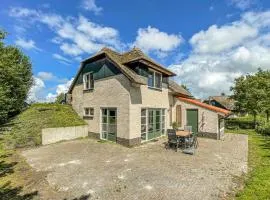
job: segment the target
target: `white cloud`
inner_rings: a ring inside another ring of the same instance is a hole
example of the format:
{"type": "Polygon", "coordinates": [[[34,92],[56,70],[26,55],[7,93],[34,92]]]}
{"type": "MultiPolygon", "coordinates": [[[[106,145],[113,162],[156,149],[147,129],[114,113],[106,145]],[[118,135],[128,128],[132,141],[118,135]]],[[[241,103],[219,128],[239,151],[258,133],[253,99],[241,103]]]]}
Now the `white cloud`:
{"type": "Polygon", "coordinates": [[[82,2],[81,7],[86,10],[92,11],[96,14],[99,14],[103,9],[102,7],[98,7],[96,4],[95,0],[82,0],[82,2]]]}
{"type": "Polygon", "coordinates": [[[98,39],[105,40],[113,39],[117,37],[118,37],[118,32],[116,29],[109,27],[104,27],[102,26],[89,21],[85,17],[81,16],[80,15],[79,20],[78,30],[83,32],[87,34],[89,37],[93,37],[93,39],[95,39],[100,40],[98,39]]]}
{"type": "Polygon", "coordinates": [[[74,56],[78,56],[78,55],[82,54],[83,51],[79,48],[78,47],[77,45],[73,44],[63,43],[62,45],[61,43],[60,49],[66,54],[74,56]]]}
{"type": "Polygon", "coordinates": [[[256,36],[258,32],[256,28],[250,26],[245,23],[240,22],[236,22],[229,25],[225,25],[220,27],[217,27],[217,25],[213,25],[209,27],[207,31],[201,31],[192,36],[190,40],[190,42],[193,47],[194,51],[201,53],[217,53],[231,48],[237,45],[238,45],[246,40],[256,36]]]}
{"type": "Polygon", "coordinates": [[[73,78],[70,80],[69,80],[62,84],[57,85],[56,90],[56,92],[54,93],[48,93],[46,97],[46,101],[49,102],[54,102],[57,96],[62,93],[66,93],[68,90],[73,80],[73,78]]]}
{"type": "Polygon", "coordinates": [[[31,103],[34,102],[54,102],[57,96],[62,93],[66,93],[68,90],[73,80],[73,78],[69,80],[67,79],[60,79],[53,75],[52,73],[48,72],[39,72],[37,76],[33,76],[34,82],[34,83],[30,90],[28,94],[27,102],[31,103]],[[45,83],[44,81],[52,80],[53,79],[58,82],[64,82],[60,84],[59,84],[54,88],[55,92],[52,92],[52,88],[47,88],[45,83]]]}
{"type": "Polygon", "coordinates": [[[57,95],[58,94],[48,93],[46,97],[46,100],[44,101],[49,102],[55,102],[57,95]]]}
{"type": "Polygon", "coordinates": [[[56,77],[50,72],[38,72],[37,77],[44,81],[49,80],[55,79],[56,77]]]}
{"type": "Polygon", "coordinates": [[[30,9],[21,7],[12,7],[9,11],[9,15],[15,17],[32,17],[30,16],[36,17],[34,16],[38,15],[38,12],[35,10],[30,9]]]}
{"type": "Polygon", "coordinates": [[[17,38],[19,39],[15,40],[15,44],[27,50],[31,50],[32,49],[40,51],[40,49],[36,46],[34,41],[30,39],[31,40],[26,40],[22,38],[17,38]]]}
{"type": "Polygon", "coordinates": [[[111,27],[104,26],[93,22],[83,16],[75,17],[63,17],[60,15],[53,13],[46,13],[40,10],[35,10],[19,7],[11,8],[9,12],[11,17],[15,17],[21,20],[24,20],[24,23],[40,23],[45,25],[53,31],[56,35],[52,38],[52,42],[58,44],[60,48],[64,53],[68,55],[75,56],[81,55],[84,53],[90,54],[95,52],[106,46],[116,49],[120,50],[126,46],[121,42],[119,38],[119,34],[117,30],[111,27]]]}
{"type": "Polygon", "coordinates": [[[72,61],[68,59],[63,56],[60,55],[55,53],[54,55],[53,53],[53,58],[57,59],[58,61],[64,64],[65,64],[69,65],[71,62],[72,61]]]}
{"type": "Polygon", "coordinates": [[[149,26],[146,28],[141,28],[138,30],[136,39],[133,45],[134,45],[140,48],[146,52],[153,52],[157,54],[157,55],[161,55],[162,57],[168,53],[174,50],[184,41],[181,35],[179,33],[178,35],[174,34],[169,34],[165,32],[163,32],[156,28],[149,26]]]}
{"type": "Polygon", "coordinates": [[[245,10],[249,8],[253,5],[257,3],[257,0],[227,0],[229,4],[235,6],[237,8],[242,9],[240,10],[245,10]]]}
{"type": "Polygon", "coordinates": [[[58,95],[62,93],[66,93],[68,90],[73,80],[73,78],[67,81],[67,82],[63,84],[59,84],[57,87],[56,92],[58,95]]]}
{"type": "Polygon", "coordinates": [[[270,70],[270,16],[269,12],[250,12],[242,15],[241,19],[233,23],[224,25],[218,28],[216,27],[211,29],[211,25],[207,31],[202,31],[194,35],[190,41],[193,48],[189,56],[176,64],[171,65],[169,68],[177,73],[176,81],[187,85],[195,96],[201,98],[206,98],[210,95],[218,95],[222,92],[229,94],[229,90],[232,85],[235,78],[248,73],[254,73],[259,68],[270,70]],[[248,33],[243,33],[243,29],[252,31],[248,33]]]}
{"type": "Polygon", "coordinates": [[[34,81],[33,85],[30,90],[28,94],[27,102],[37,102],[42,101],[42,99],[41,94],[45,87],[45,84],[42,79],[41,79],[37,77],[33,77],[34,81]]]}

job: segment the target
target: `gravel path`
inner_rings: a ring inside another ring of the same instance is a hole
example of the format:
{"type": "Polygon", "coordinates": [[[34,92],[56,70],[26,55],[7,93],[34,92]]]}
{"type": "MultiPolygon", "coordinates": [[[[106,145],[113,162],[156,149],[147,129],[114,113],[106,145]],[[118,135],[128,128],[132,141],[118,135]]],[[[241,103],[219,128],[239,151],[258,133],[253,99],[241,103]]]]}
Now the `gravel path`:
{"type": "Polygon", "coordinates": [[[166,199],[199,199],[222,199],[233,188],[238,186],[233,180],[247,171],[248,136],[244,135],[227,134],[224,141],[220,141],[209,139],[199,138],[199,147],[195,155],[192,156],[170,150],[165,150],[164,145],[165,139],[145,144],[135,148],[126,148],[116,144],[108,143],[100,143],[95,140],[89,139],[78,140],[60,143],[24,151],[22,153],[26,158],[29,164],[35,169],[46,174],[44,177],[48,182],[50,186],[53,190],[58,192],[58,196],[48,196],[48,193],[42,192],[42,188],[37,188],[43,199],[54,199],[65,198],[70,199],[88,194],[91,199],[153,199],[157,200],[166,199]]]}

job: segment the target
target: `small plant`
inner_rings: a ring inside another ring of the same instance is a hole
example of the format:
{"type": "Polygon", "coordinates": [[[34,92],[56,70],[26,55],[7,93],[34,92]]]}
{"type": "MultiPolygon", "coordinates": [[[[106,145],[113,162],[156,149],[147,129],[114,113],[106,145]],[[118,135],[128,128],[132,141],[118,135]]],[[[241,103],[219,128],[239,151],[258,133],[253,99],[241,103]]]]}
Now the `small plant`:
{"type": "Polygon", "coordinates": [[[177,122],[173,122],[172,124],[172,128],[176,130],[180,127],[179,126],[177,122]]]}

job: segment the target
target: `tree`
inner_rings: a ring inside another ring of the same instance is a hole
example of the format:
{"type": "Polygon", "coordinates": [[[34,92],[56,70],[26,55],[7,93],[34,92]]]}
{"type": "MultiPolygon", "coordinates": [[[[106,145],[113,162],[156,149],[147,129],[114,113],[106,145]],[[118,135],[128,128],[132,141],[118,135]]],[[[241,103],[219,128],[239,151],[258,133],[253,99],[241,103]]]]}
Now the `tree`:
{"type": "Polygon", "coordinates": [[[55,103],[59,103],[60,105],[64,100],[65,102],[65,94],[64,93],[60,93],[56,98],[55,103]]]}
{"type": "Polygon", "coordinates": [[[269,122],[270,112],[270,71],[266,70],[267,71],[264,71],[260,69],[259,68],[257,75],[260,79],[262,83],[261,86],[262,88],[263,86],[264,90],[266,98],[265,98],[261,101],[263,101],[263,110],[266,114],[267,122],[269,122]]]}
{"type": "Polygon", "coordinates": [[[19,112],[20,112],[24,105],[24,103],[27,97],[28,92],[32,85],[33,80],[32,79],[32,66],[30,61],[28,57],[23,54],[21,50],[14,46],[9,45],[5,45],[3,41],[7,35],[4,31],[0,30],[0,123],[5,122],[9,117],[13,116],[19,112]]]}
{"type": "Polygon", "coordinates": [[[240,112],[246,112],[251,113],[254,117],[254,121],[256,124],[256,118],[258,114],[264,111],[265,112],[269,112],[270,104],[269,96],[270,96],[269,92],[270,86],[270,72],[268,71],[262,71],[260,68],[257,73],[253,75],[248,75],[242,76],[236,79],[235,80],[235,84],[231,89],[233,92],[232,98],[236,101],[235,105],[237,110],[240,112]]]}

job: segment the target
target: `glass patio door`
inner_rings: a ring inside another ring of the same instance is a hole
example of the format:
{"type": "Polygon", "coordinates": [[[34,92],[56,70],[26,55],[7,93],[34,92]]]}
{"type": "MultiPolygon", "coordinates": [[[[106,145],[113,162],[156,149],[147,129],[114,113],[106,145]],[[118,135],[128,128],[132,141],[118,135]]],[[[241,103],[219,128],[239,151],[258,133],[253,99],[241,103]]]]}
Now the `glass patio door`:
{"type": "Polygon", "coordinates": [[[103,139],[112,141],[116,141],[117,133],[117,109],[113,108],[102,108],[102,133],[101,138],[103,139]]]}
{"type": "Polygon", "coordinates": [[[165,109],[155,109],[150,108],[146,109],[142,109],[141,112],[141,137],[142,141],[150,140],[154,138],[158,137],[164,134],[165,134],[165,109]]]}
{"type": "Polygon", "coordinates": [[[148,109],[148,140],[150,140],[157,137],[161,136],[161,110],[159,109],[148,109]]]}

